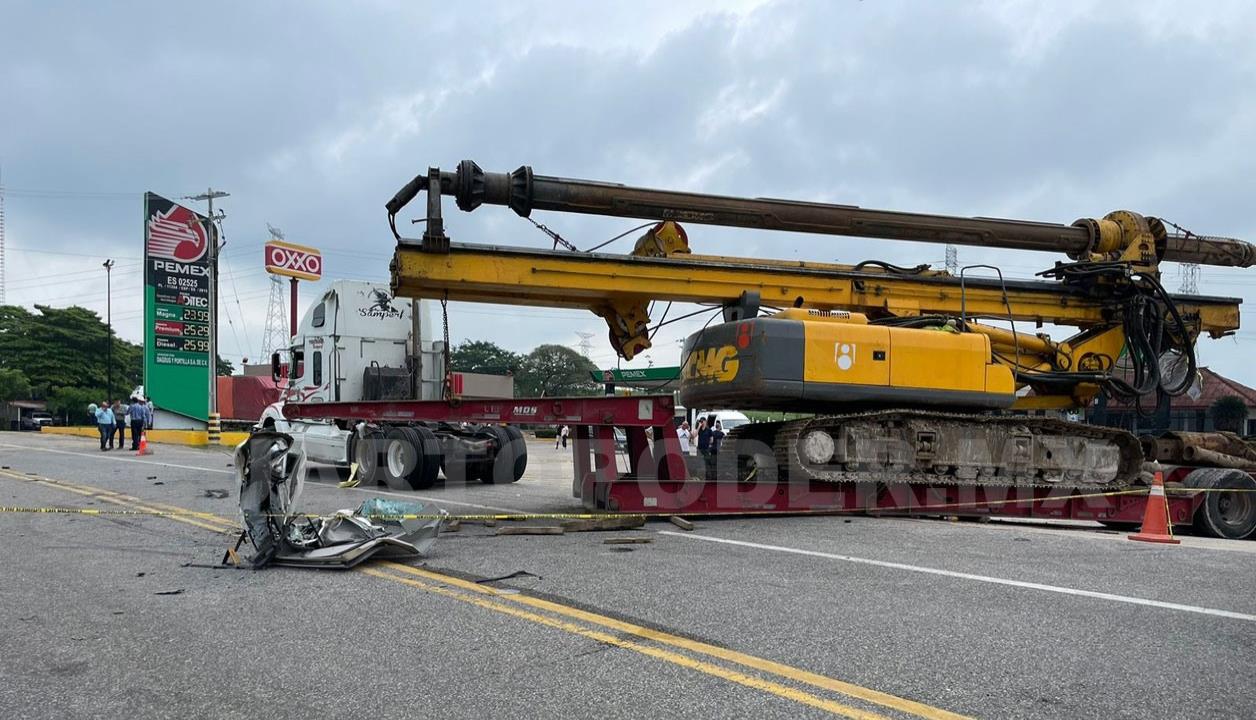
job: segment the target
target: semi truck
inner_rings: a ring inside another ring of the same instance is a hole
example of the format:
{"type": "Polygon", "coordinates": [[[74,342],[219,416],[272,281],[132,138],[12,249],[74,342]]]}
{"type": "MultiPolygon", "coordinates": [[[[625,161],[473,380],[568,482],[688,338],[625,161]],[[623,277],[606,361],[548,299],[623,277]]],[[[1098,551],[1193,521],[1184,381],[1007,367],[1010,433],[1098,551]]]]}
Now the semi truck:
{"type": "Polygon", "coordinates": [[[375,401],[422,401],[449,398],[512,398],[513,378],[473,373],[447,373],[445,342],[431,339],[426,302],[395,298],[385,283],[340,280],[333,282],[305,313],[287,351],[271,355],[271,373],[281,389],[281,399],[265,408],[257,425],[290,434],[301,442],[307,459],[337,467],[343,474],[355,465],[361,482],[377,482],[401,490],[429,488],[441,479],[476,480],[487,483],[515,482],[523,475],[527,461],[526,446],[519,428],[499,424],[413,420],[378,424],[351,415],[302,420],[285,415],[288,403],[353,403],[375,401]]]}

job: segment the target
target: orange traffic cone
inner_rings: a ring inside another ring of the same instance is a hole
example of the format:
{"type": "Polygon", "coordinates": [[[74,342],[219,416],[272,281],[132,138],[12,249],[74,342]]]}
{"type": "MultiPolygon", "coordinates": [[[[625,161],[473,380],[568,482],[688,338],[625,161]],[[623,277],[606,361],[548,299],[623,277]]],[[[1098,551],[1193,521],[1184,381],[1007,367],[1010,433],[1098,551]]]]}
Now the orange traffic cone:
{"type": "Polygon", "coordinates": [[[139,448],[136,454],[138,456],[151,455],[152,451],[148,448],[145,431],[141,433],[139,448]]]}
{"type": "Polygon", "coordinates": [[[1148,495],[1144,518],[1140,531],[1136,534],[1130,535],[1128,539],[1137,541],[1168,544],[1180,544],[1180,540],[1173,538],[1167,499],[1164,488],[1163,474],[1158,468],[1154,474],[1153,484],[1148,495]]]}

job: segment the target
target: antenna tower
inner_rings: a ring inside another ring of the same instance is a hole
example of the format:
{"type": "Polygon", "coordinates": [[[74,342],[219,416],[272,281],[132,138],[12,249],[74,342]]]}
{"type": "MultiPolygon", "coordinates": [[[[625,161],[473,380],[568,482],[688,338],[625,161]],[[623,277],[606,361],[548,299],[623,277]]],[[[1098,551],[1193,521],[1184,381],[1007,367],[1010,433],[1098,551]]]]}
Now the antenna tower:
{"type": "Polygon", "coordinates": [[[945,245],[945,268],[948,273],[952,275],[958,274],[958,254],[957,247],[953,245],[945,245]]]}
{"type": "Polygon", "coordinates": [[[1181,282],[1179,288],[1179,293],[1191,295],[1199,295],[1198,285],[1199,265],[1195,263],[1183,263],[1181,266],[1181,282]]]}
{"type": "MultiPolygon", "coordinates": [[[[278,276],[270,275],[271,285],[267,312],[267,316],[263,338],[262,359],[269,358],[273,352],[287,348],[290,341],[288,322],[282,282],[278,276]]],[[[283,232],[267,223],[267,228],[273,239],[282,241],[284,237],[283,232]]]]}
{"type": "Polygon", "coordinates": [[[578,345],[580,353],[586,357],[589,357],[592,350],[592,338],[595,337],[595,333],[589,332],[577,331],[576,333],[580,338],[578,345]]]}

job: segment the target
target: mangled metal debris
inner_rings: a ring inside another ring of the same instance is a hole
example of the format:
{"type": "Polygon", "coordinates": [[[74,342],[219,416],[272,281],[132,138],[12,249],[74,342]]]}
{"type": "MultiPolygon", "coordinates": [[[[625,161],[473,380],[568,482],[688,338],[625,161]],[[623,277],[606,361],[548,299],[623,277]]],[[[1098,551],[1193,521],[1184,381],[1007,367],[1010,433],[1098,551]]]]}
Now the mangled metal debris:
{"type": "Polygon", "coordinates": [[[354,510],[341,510],[328,517],[305,515],[296,510],[303,487],[305,474],[305,454],[288,434],[270,431],[255,431],[235,452],[235,466],[240,488],[240,507],[244,530],[239,547],[250,546],[251,552],[241,553],[243,561],[255,568],[274,564],[307,567],[349,568],[371,557],[405,557],[425,555],[435,543],[445,512],[416,502],[371,497],[354,510]]]}

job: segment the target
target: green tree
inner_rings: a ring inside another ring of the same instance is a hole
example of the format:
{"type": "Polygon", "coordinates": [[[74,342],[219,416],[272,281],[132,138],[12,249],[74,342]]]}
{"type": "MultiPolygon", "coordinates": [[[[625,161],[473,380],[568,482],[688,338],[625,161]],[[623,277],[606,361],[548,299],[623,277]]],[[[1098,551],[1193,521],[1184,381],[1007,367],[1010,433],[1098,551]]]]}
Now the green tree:
{"type": "Polygon", "coordinates": [[[538,397],[597,394],[602,386],[593,381],[591,373],[599,369],[589,359],[572,349],[562,345],[546,344],[539,346],[523,357],[520,369],[515,378],[515,393],[520,396],[538,397]]]}
{"type": "Polygon", "coordinates": [[[509,351],[490,341],[466,341],[453,348],[450,357],[451,371],[496,374],[500,375],[514,373],[520,368],[522,359],[519,354],[509,351]]]}
{"type": "Polygon", "coordinates": [[[31,394],[31,385],[24,373],[14,368],[2,368],[0,372],[0,401],[6,401],[28,399],[31,394]]]}
{"type": "MultiPolygon", "coordinates": [[[[109,331],[106,325],[95,312],[79,307],[59,308],[37,305],[34,313],[17,306],[0,306],[0,369],[17,369],[25,374],[31,385],[32,395],[44,400],[54,387],[106,386],[109,373],[109,331]]],[[[112,338],[113,359],[111,395],[122,394],[141,383],[143,354],[142,348],[119,338],[115,334],[112,338]]]]}
{"type": "Polygon", "coordinates": [[[1245,430],[1246,421],[1248,416],[1248,410],[1242,399],[1236,396],[1225,396],[1217,399],[1210,407],[1209,412],[1215,429],[1221,431],[1228,431],[1242,434],[1245,430]]]}
{"type": "Polygon", "coordinates": [[[233,364],[228,360],[219,355],[217,358],[217,375],[222,376],[229,376],[235,374],[235,369],[233,364]]]}
{"type": "Polygon", "coordinates": [[[88,405],[101,402],[108,394],[102,389],[97,388],[57,387],[51,390],[46,398],[48,411],[55,417],[68,424],[77,425],[90,425],[96,422],[87,412],[88,405]]]}

